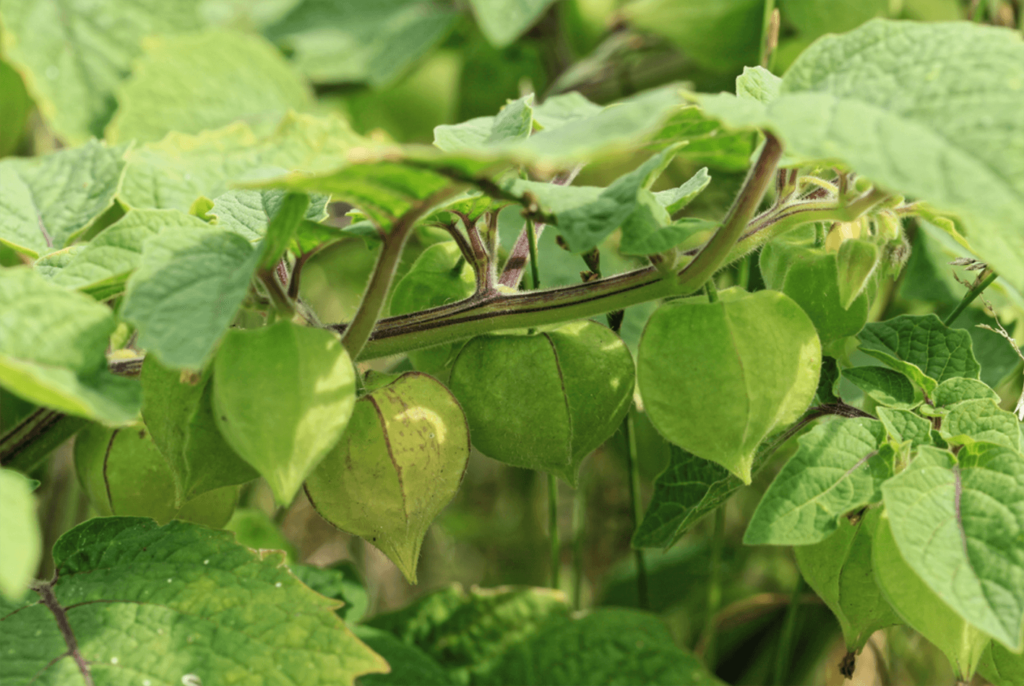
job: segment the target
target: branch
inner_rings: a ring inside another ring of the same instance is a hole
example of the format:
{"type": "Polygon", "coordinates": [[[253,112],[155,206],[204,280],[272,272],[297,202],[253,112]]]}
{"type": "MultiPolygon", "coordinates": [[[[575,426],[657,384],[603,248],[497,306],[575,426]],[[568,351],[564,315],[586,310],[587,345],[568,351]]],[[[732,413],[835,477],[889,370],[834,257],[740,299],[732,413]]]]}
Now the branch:
{"type": "Polygon", "coordinates": [[[353,360],[357,358],[368,340],[381,313],[405,245],[416,222],[436,204],[454,195],[457,191],[457,186],[450,186],[439,191],[417,203],[396,220],[391,230],[384,238],[384,244],[359,307],[351,322],[342,335],[342,343],[353,360]]]}

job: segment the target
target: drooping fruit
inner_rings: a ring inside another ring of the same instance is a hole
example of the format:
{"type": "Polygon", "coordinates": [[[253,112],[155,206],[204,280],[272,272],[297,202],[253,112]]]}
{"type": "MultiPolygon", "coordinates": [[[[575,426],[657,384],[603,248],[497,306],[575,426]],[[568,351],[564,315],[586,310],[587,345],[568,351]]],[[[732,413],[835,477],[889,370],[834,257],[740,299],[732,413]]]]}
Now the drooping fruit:
{"type": "Polygon", "coordinates": [[[153,440],[169,464],[176,488],[179,503],[183,503],[215,489],[244,483],[259,477],[258,473],[227,444],[216,425],[211,404],[212,387],[207,373],[194,385],[182,380],[179,371],[163,367],[151,356],[146,357],[140,377],[143,393],[142,415],[153,440]]]}
{"type": "Polygon", "coordinates": [[[587,320],[573,322],[543,333],[482,336],[471,340],[457,355],[448,384],[466,411],[474,446],[487,456],[517,467],[541,470],[559,476],[575,487],[581,461],[615,432],[631,404],[635,373],[632,357],[622,340],[608,328],[587,320]]]}
{"type": "Polygon", "coordinates": [[[732,289],[722,292],[720,300],[711,304],[701,297],[668,301],[652,314],[646,326],[638,349],[638,383],[646,412],[657,429],[667,440],[698,456],[719,463],[748,484],[757,446],[771,433],[796,420],[814,398],[821,366],[821,346],[813,324],[801,308],[787,296],[775,291],[762,291],[751,294],[732,289]]]}
{"type": "Polygon", "coordinates": [[[881,509],[869,509],[855,524],[844,518],[840,521],[839,530],[818,544],[794,546],[793,550],[799,568],[805,580],[826,604],[839,621],[848,650],[859,653],[874,631],[901,622],[875,583],[872,562],[872,541],[881,509]]]}
{"type": "MultiPolygon", "coordinates": [[[[472,295],[475,289],[475,277],[472,267],[463,261],[461,252],[455,242],[443,242],[428,247],[417,259],[409,271],[396,285],[391,296],[390,313],[394,316],[415,312],[456,302],[472,295]]],[[[445,344],[436,347],[410,352],[409,359],[415,368],[439,378],[444,378],[447,372],[445,365],[452,353],[453,349],[462,344],[445,344]]]]}
{"type": "Polygon", "coordinates": [[[238,500],[238,486],[231,486],[214,489],[188,501],[179,509],[176,504],[174,482],[170,468],[144,425],[139,424],[116,430],[91,423],[78,434],[75,443],[75,464],[79,479],[91,503],[101,516],[113,515],[151,517],[161,524],[176,518],[220,529],[229,520],[238,500]]]}
{"type": "Polygon", "coordinates": [[[228,331],[214,361],[212,402],[216,423],[227,443],[267,481],[279,505],[289,504],[307,476],[340,438],[350,417],[355,400],[355,372],[349,356],[335,335],[325,330],[298,326],[286,321],[261,329],[228,331]]]}
{"type": "Polygon", "coordinates": [[[770,288],[783,292],[801,306],[815,325],[822,345],[857,334],[867,321],[871,293],[868,284],[874,265],[864,274],[861,262],[865,256],[856,257],[850,253],[862,245],[872,250],[874,246],[865,241],[851,240],[852,246],[844,250],[840,245],[836,248],[843,251],[842,263],[836,253],[813,247],[813,240],[803,233],[768,243],[762,251],[760,264],[766,285],[770,288]],[[850,269],[858,273],[851,277],[850,269]]]}
{"type": "Polygon", "coordinates": [[[432,521],[454,496],[462,479],[469,456],[469,435],[465,417],[453,395],[438,380],[418,372],[410,372],[358,399],[344,435],[308,478],[305,486],[308,497],[319,514],[336,527],[359,536],[372,543],[391,559],[411,583],[416,583],[416,571],[421,544],[432,521]]]}

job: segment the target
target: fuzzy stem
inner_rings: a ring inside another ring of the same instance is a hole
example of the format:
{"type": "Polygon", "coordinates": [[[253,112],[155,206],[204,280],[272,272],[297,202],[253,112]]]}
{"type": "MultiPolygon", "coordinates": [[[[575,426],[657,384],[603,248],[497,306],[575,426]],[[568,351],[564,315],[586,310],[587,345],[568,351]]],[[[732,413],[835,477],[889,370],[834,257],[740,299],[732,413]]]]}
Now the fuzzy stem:
{"type": "Polygon", "coordinates": [[[778,648],[776,653],[773,674],[773,686],[781,686],[788,683],[786,679],[789,672],[792,659],[796,629],[796,621],[803,593],[806,585],[802,576],[798,576],[797,582],[793,590],[784,619],[778,648]]]}
{"type": "Polygon", "coordinates": [[[370,337],[382,310],[406,243],[417,220],[433,206],[456,193],[456,187],[448,187],[417,203],[396,220],[390,232],[384,236],[384,244],[359,307],[351,322],[342,335],[342,343],[353,360],[357,359],[370,337]]]}
{"type": "Polygon", "coordinates": [[[547,474],[548,496],[548,523],[549,527],[551,576],[550,581],[551,588],[558,589],[560,585],[561,547],[558,526],[558,484],[556,475],[547,474]]]}
{"type": "MultiPolygon", "coordinates": [[[[639,525],[643,517],[640,487],[640,479],[637,455],[637,445],[632,411],[626,415],[623,425],[623,431],[626,439],[631,506],[634,520],[633,526],[634,532],[639,525]]],[[[644,550],[636,548],[634,552],[637,571],[637,582],[638,602],[639,608],[647,611],[650,607],[644,550]]]]}
{"type": "Polygon", "coordinates": [[[969,305],[990,285],[994,282],[997,277],[997,273],[992,273],[968,291],[950,314],[944,319],[944,324],[948,327],[952,325],[969,305]]]}
{"type": "Polygon", "coordinates": [[[714,671],[717,663],[716,648],[717,629],[716,620],[718,612],[721,606],[722,594],[721,561],[724,543],[725,506],[721,505],[715,512],[714,527],[712,535],[709,568],[709,582],[707,592],[707,609],[704,630],[704,648],[703,659],[709,670],[714,671]]]}

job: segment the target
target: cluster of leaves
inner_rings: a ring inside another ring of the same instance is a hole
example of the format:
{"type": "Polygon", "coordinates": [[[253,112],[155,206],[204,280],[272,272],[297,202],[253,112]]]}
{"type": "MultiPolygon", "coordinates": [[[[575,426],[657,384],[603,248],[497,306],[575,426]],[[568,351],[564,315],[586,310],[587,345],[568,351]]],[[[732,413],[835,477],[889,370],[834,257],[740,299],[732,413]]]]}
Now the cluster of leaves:
{"type": "MultiPolygon", "coordinates": [[[[982,378],[970,337],[930,315],[867,323],[876,293],[907,259],[902,217],[927,219],[1000,275],[1008,292],[1024,292],[1023,179],[1012,152],[1024,149],[1018,104],[1024,91],[1024,51],[1013,33],[991,27],[880,21],[813,43],[780,79],[764,68],[745,69],[733,94],[705,95],[662,86],[603,108],[577,93],[511,100],[496,114],[435,128],[433,147],[391,144],[357,134],[340,117],[310,115],[310,81],[388,84],[449,32],[458,15],[429,3],[401,2],[344,11],[307,0],[272,18],[252,16],[265,36],[292,51],[292,65],[262,37],[219,29],[201,31],[197,2],[180,11],[142,2],[99,34],[119,48],[102,62],[80,61],[90,87],[53,55],[79,60],[88,13],[45,3],[4,4],[5,58],[20,74],[52,132],[74,146],[37,158],[0,160],[0,386],[27,404],[3,438],[5,461],[31,473],[46,421],[65,414],[49,435],[76,438],[77,475],[100,515],[62,536],[53,553],[56,575],[25,598],[41,550],[32,526],[11,533],[0,575],[4,655],[16,656],[8,673],[18,683],[251,681],[245,670],[286,683],[338,683],[391,668],[395,683],[596,683],[616,679],[688,684],[719,683],[648,614],[606,610],[573,619],[561,594],[534,590],[444,591],[350,631],[323,597],[354,593],[335,578],[238,545],[221,531],[237,504],[239,486],[262,477],[282,507],[304,492],[323,519],[380,547],[413,583],[425,532],[462,482],[472,446],[495,460],[577,481],[581,461],[618,429],[634,400],[634,376],[646,416],[676,451],[634,536],[635,547],[667,546],[764,467],[775,447],[818,416],[833,416],[804,435],[749,522],[747,544],[796,546],[802,572],[840,620],[850,651],[860,650],[873,629],[904,621],[946,652],[960,677],[1019,672],[1024,612],[1024,459],[1020,423],[982,378]],[[353,321],[325,327],[300,295],[303,266],[325,247],[356,235],[380,254],[353,321]],[[706,167],[675,188],[653,189],[674,159],[736,170],[755,160],[733,207],[719,222],[682,215],[712,181],[706,167]],[[592,270],[581,286],[519,293],[535,234],[545,225],[592,270]],[[666,297],[634,347],[587,318],[666,297]],[[713,274],[760,248],[765,291],[715,290],[713,274]],[[604,187],[568,184],[577,166],[626,153],[647,159],[604,187]],[[353,361],[402,353],[416,371],[363,377],[353,361]],[[641,269],[602,280],[595,252],[610,242],[641,269]],[[503,265],[498,218],[509,206],[527,222],[503,265]],[[435,244],[395,279],[412,232],[431,231],[435,244]],[[852,383],[877,405],[877,418],[840,400],[839,380],[852,383]],[[211,94],[178,110],[165,105],[167,83],[211,94]],[[352,206],[344,230],[326,221],[330,202],[352,206]],[[848,356],[855,345],[887,366],[856,366],[848,356]],[[775,196],[765,213],[753,216],[773,180],[775,196]],[[962,103],[953,117],[941,106],[951,97],[962,103]],[[49,22],[70,33],[36,30],[49,22]]],[[[521,3],[513,22],[487,2],[470,3],[483,32],[496,47],[510,44],[548,8],[545,1],[521,3]]],[[[30,479],[2,470],[4,517],[33,520],[30,479]]],[[[672,4],[650,0],[629,6],[637,25],[663,17],[672,4]]],[[[714,21],[747,18],[758,3],[736,4],[714,21]]],[[[724,49],[686,39],[696,60],[724,49]]]]}

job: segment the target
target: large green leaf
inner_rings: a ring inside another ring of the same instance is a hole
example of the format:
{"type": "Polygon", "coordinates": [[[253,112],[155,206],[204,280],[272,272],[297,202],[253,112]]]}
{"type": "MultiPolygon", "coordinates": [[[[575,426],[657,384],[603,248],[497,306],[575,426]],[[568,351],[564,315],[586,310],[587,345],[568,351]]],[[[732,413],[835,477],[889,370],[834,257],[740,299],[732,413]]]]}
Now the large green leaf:
{"type": "Polygon", "coordinates": [[[145,36],[200,29],[197,11],[199,0],[185,0],[169,3],[159,0],[116,0],[104,4],[101,14],[93,0],[5,0],[0,11],[4,32],[4,57],[22,75],[29,91],[49,125],[61,138],[73,144],[83,143],[93,136],[99,137],[115,109],[114,94],[119,84],[131,71],[133,60],[141,53],[140,43],[145,36]]]}
{"type": "Polygon", "coordinates": [[[935,314],[921,316],[903,315],[889,320],[867,324],[858,336],[861,350],[883,362],[890,367],[904,374],[917,384],[927,393],[932,393],[940,382],[956,377],[979,378],[980,367],[973,355],[971,337],[966,331],[949,329],[935,314]]]}
{"type": "Polygon", "coordinates": [[[289,109],[302,110],[311,106],[311,98],[306,85],[275,48],[261,37],[225,31],[211,31],[198,34],[157,37],[143,43],[144,53],[117,95],[119,107],[106,130],[106,137],[113,141],[151,141],[160,139],[169,132],[194,133],[223,126],[239,120],[245,121],[258,130],[271,128],[289,109]]]}
{"type": "Polygon", "coordinates": [[[456,683],[462,684],[483,682],[499,668],[505,653],[528,640],[546,627],[562,625],[571,611],[561,591],[530,587],[512,588],[474,589],[467,593],[457,584],[426,596],[401,610],[376,616],[368,622],[370,626],[390,632],[408,645],[416,646],[441,664],[456,683]]]}
{"type": "Polygon", "coordinates": [[[766,127],[780,136],[789,154],[808,160],[840,162],[885,189],[925,200],[942,210],[959,214],[967,223],[967,239],[976,254],[1015,287],[1024,291],[1024,234],[1018,230],[1024,204],[1024,121],[1018,114],[1024,107],[1024,45],[1015,31],[964,22],[923,24],[901,21],[874,20],[843,36],[826,36],[802,53],[784,77],[779,98],[767,105],[729,95],[699,96],[705,111],[734,127],[766,127]]]}
{"type": "Polygon", "coordinates": [[[883,512],[879,519],[872,542],[872,565],[877,586],[903,621],[920,633],[945,654],[955,672],[965,681],[970,679],[986,647],[991,641],[987,635],[965,621],[930,588],[908,564],[894,540],[887,512],[883,512]]]}
{"type": "Polygon", "coordinates": [[[196,217],[176,210],[130,210],[127,214],[88,243],[45,256],[36,262],[35,269],[53,283],[68,288],[78,289],[100,300],[122,293],[129,276],[140,266],[145,241],[165,230],[175,232],[206,228],[206,224],[196,217]]]}
{"type": "Polygon", "coordinates": [[[453,125],[441,125],[434,128],[434,145],[440,149],[449,152],[480,149],[489,146],[527,138],[532,131],[533,121],[533,95],[531,94],[507,104],[494,117],[481,117],[453,125]]]}
{"type": "Polygon", "coordinates": [[[265,34],[290,52],[294,63],[314,82],[323,83],[365,82],[376,88],[390,85],[449,34],[458,17],[457,13],[439,4],[420,0],[382,0],[371,2],[355,0],[303,0],[277,22],[265,29],[265,34]]]}
{"type": "Polygon", "coordinates": [[[15,158],[0,160],[0,237],[0,243],[32,257],[46,254],[62,248],[87,229],[114,204],[125,165],[124,156],[128,146],[109,147],[96,141],[91,141],[86,145],[31,159],[15,158]]]}
{"type": "Polygon", "coordinates": [[[537,22],[554,0],[470,0],[470,5],[481,30],[489,42],[496,48],[504,48],[512,43],[537,22]]]}
{"type": "Polygon", "coordinates": [[[962,449],[958,454],[961,466],[924,466],[907,470],[885,483],[882,488],[893,536],[905,561],[931,590],[968,622],[1013,650],[1020,650],[1024,620],[1024,547],[1020,546],[1019,536],[1024,527],[1024,459],[1019,452],[995,445],[977,444],[962,449]],[[969,456],[974,466],[965,466],[969,456]]]}
{"type": "Polygon", "coordinates": [[[335,335],[325,330],[301,327],[285,321],[268,327],[254,330],[233,330],[226,336],[214,361],[213,402],[215,420],[228,444],[267,480],[279,505],[289,504],[305,479],[338,441],[347,425],[355,403],[355,373],[351,360],[335,335]]]}
{"type": "Polygon", "coordinates": [[[230,534],[179,521],[160,527],[151,519],[118,517],[92,519],[63,535],[54,546],[55,580],[39,587],[39,597],[18,607],[5,605],[0,647],[4,656],[4,683],[64,686],[119,683],[179,684],[184,683],[257,685],[269,682],[296,686],[350,684],[361,674],[387,671],[387,664],[355,637],[333,611],[339,604],[308,589],[289,573],[279,553],[264,554],[237,545],[230,534]]]}
{"type": "Polygon", "coordinates": [[[203,366],[218,341],[227,329],[248,291],[251,279],[261,255],[247,240],[232,232],[213,228],[187,227],[173,232],[164,232],[146,241],[139,267],[128,281],[121,315],[137,327],[139,345],[158,357],[163,364],[171,367],[197,369],[203,366]]]}
{"type": "Polygon", "coordinates": [[[724,682],[720,681],[693,655],[677,646],[662,621],[655,615],[629,609],[601,608],[573,621],[554,625],[518,645],[506,655],[500,667],[480,684],[517,684],[542,686],[574,686],[578,684],[663,684],[667,686],[723,686],[724,682]]]}
{"type": "Polygon", "coordinates": [[[638,351],[638,384],[647,414],[658,431],[671,442],[700,457],[717,462],[748,484],[758,445],[769,435],[798,419],[815,395],[821,364],[821,347],[812,323],[798,305],[784,295],[771,290],[747,294],[741,291],[726,291],[718,302],[708,304],[701,296],[664,303],[648,320],[638,351]]]}
{"type": "Polygon", "coordinates": [[[159,142],[138,146],[130,153],[119,198],[130,206],[138,208],[172,208],[187,212],[197,197],[216,198],[229,190],[230,183],[255,175],[278,174],[283,170],[301,169],[312,171],[338,166],[352,147],[366,144],[365,139],[355,134],[345,121],[336,116],[322,117],[290,113],[283,118],[274,133],[257,136],[247,124],[239,123],[196,135],[172,133],[159,142]]]}
{"type": "Polygon", "coordinates": [[[880,422],[863,418],[849,419],[836,419],[818,426],[799,439],[799,449],[783,468],[762,498],[749,523],[744,538],[744,543],[750,545],[807,545],[823,541],[838,529],[840,521],[847,513],[881,499],[880,485],[893,474],[893,451],[882,445],[886,431],[880,422]]]}
{"type": "Polygon", "coordinates": [[[109,308],[80,293],[71,292],[52,284],[28,267],[0,269],[0,385],[23,399],[73,415],[92,419],[113,425],[130,423],[137,414],[141,398],[139,386],[135,380],[114,376],[108,372],[105,354],[110,336],[116,326],[113,314],[109,308]]]}
{"type": "Polygon", "coordinates": [[[28,584],[34,577],[42,554],[42,537],[36,511],[36,504],[31,481],[20,473],[6,469],[0,469],[0,520],[5,524],[0,529],[0,547],[4,552],[0,565],[0,596],[14,602],[20,600],[28,590],[28,584]]]}
{"type": "Polygon", "coordinates": [[[818,544],[794,547],[794,554],[802,575],[811,587],[825,602],[836,616],[841,626],[848,651],[860,652],[874,631],[901,622],[875,583],[872,562],[872,541],[881,509],[873,507],[854,523],[844,520],[840,522],[837,531],[818,544]]]}

